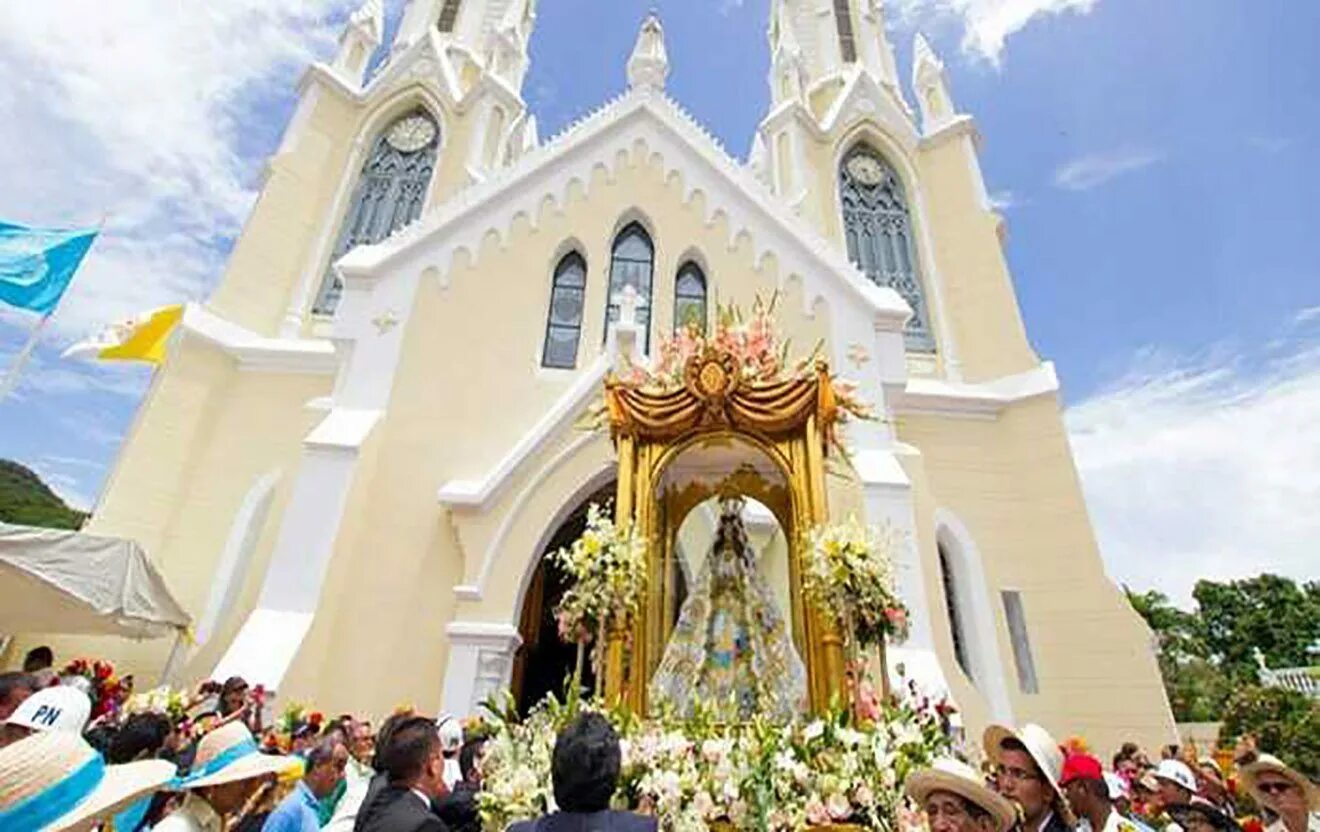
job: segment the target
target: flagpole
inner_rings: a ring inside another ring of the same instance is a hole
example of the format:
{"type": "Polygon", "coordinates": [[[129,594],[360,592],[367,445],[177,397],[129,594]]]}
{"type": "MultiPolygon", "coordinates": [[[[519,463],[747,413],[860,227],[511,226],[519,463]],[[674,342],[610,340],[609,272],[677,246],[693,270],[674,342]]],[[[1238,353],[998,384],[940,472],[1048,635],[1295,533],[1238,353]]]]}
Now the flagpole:
{"type": "MultiPolygon", "coordinates": [[[[57,301],[56,306],[40,318],[29,334],[28,340],[21,349],[0,385],[0,402],[3,402],[16,387],[22,371],[34,352],[41,334],[49,320],[53,316],[77,273],[77,268],[57,301]]],[[[91,247],[99,239],[110,214],[106,212],[102,216],[96,227],[91,245],[83,256],[84,260],[91,247]]]]}
{"type": "Polygon", "coordinates": [[[26,342],[13,362],[3,381],[0,385],[0,401],[3,401],[16,386],[22,370],[31,358],[42,331],[50,318],[50,313],[41,317],[32,329],[26,342]]]}

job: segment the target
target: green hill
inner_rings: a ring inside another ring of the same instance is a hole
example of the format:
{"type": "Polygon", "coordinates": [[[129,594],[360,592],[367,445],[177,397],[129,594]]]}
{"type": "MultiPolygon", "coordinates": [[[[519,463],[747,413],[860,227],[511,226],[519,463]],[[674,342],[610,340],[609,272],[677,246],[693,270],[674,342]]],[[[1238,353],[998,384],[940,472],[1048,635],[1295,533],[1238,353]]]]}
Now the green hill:
{"type": "Polygon", "coordinates": [[[17,524],[75,530],[80,528],[88,515],[71,508],[43,482],[36,473],[16,462],[0,459],[0,521],[17,524]]]}

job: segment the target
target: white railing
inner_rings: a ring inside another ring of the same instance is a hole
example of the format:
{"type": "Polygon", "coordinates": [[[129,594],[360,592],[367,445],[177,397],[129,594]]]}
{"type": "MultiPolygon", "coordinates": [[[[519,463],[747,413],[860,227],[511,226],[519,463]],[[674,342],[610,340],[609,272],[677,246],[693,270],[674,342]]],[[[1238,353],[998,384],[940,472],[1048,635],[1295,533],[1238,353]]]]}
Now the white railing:
{"type": "Polygon", "coordinates": [[[1320,699],[1320,669],[1308,667],[1296,667],[1280,669],[1262,669],[1261,674],[1262,683],[1266,686],[1283,688],[1302,693],[1316,699],[1320,699]]]}

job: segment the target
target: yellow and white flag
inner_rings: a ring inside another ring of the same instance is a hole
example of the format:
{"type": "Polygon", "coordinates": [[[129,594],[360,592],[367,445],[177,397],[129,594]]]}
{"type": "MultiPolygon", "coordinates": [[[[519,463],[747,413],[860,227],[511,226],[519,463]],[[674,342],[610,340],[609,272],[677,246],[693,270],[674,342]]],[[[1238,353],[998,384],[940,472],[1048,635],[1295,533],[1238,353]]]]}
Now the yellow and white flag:
{"type": "Polygon", "coordinates": [[[158,308],[108,326],[97,335],[79,342],[66,349],[62,356],[106,360],[140,361],[158,365],[164,362],[165,350],[170,335],[183,317],[184,305],[177,304],[158,308]]]}

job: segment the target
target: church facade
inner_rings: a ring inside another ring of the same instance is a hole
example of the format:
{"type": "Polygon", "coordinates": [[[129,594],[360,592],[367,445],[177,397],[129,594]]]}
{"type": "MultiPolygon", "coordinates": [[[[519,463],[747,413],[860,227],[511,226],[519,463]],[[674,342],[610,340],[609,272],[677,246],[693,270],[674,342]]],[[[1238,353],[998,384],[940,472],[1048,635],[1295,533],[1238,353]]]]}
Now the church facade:
{"type": "MultiPolygon", "coordinates": [[[[745,161],[732,157],[664,92],[669,65],[660,21],[648,17],[626,66],[627,91],[551,139],[542,139],[522,97],[535,0],[410,0],[393,44],[384,44],[381,4],[371,0],[349,20],[334,61],[307,70],[294,113],[218,289],[205,304],[191,305],[121,452],[88,530],[131,537],[146,548],[194,619],[196,642],[171,661],[179,678],[238,673],[326,710],[386,713],[400,703],[464,713],[505,685],[526,700],[558,686],[563,668],[549,615],[559,580],[543,556],[577,535],[587,503],[613,494],[615,455],[609,436],[574,427],[620,359],[620,326],[632,328],[631,350],[644,355],[681,324],[711,325],[717,305],[777,296],[777,323],[795,345],[818,343],[837,372],[855,381],[883,418],[848,428],[853,467],[830,480],[830,513],[896,525],[908,542],[897,563],[901,591],[913,614],[910,640],[890,652],[890,667],[954,698],[971,733],[990,721],[1039,722],[1060,736],[1081,733],[1102,749],[1124,740],[1172,742],[1174,729],[1146,628],[1104,572],[1064,429],[1057,375],[1028,342],[1002,250],[1003,220],[990,204],[978,165],[975,121],[956,109],[941,61],[918,37],[909,90],[900,80],[878,0],[772,0],[770,104],[745,161]],[[389,56],[368,76],[368,60],[384,45],[389,56]]],[[[165,664],[168,645],[49,640],[61,655],[94,651],[148,680],[165,664]]]]}

